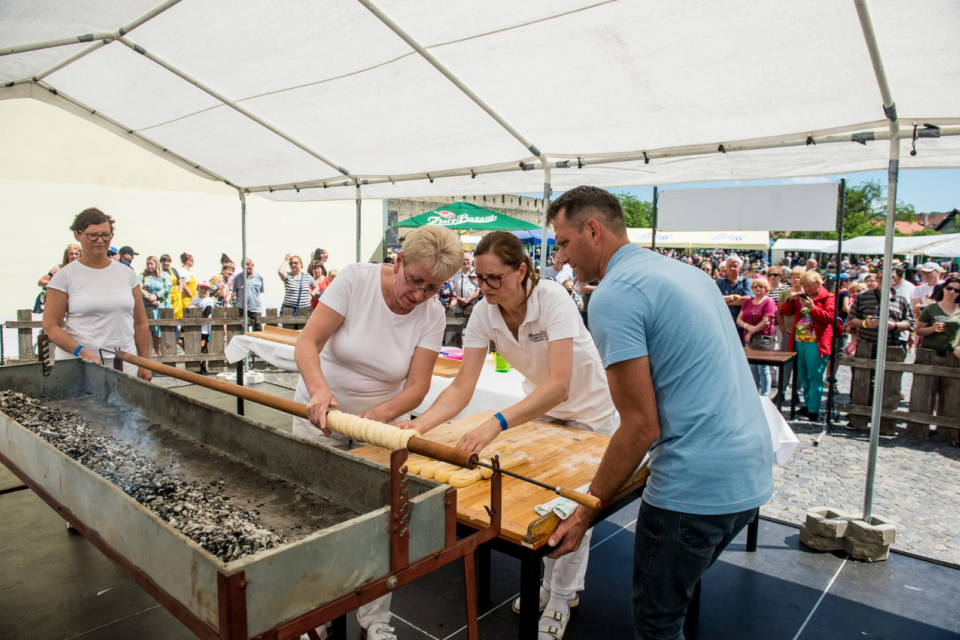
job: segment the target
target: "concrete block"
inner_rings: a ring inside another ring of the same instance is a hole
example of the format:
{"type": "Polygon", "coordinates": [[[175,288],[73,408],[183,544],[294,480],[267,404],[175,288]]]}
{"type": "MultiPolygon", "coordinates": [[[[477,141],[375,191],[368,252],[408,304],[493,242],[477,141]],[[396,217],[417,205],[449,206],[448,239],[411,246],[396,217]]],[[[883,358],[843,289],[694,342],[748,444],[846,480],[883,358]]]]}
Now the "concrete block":
{"type": "Polygon", "coordinates": [[[807,511],[805,521],[800,533],[800,541],[809,548],[825,551],[843,550],[854,559],[872,562],[888,559],[890,545],[896,541],[896,524],[881,518],[872,517],[869,523],[853,515],[826,507],[817,507],[807,511]]]}

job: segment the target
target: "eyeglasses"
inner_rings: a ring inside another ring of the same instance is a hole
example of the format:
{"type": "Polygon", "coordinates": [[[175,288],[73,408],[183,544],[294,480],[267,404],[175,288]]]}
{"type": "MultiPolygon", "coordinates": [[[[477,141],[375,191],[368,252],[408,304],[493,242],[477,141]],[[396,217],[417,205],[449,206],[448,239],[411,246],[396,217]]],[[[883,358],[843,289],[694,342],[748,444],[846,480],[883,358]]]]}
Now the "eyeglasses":
{"type": "Polygon", "coordinates": [[[944,290],[947,291],[956,293],[960,293],[960,288],[952,287],[945,287],[944,290]]]}
{"type": "Polygon", "coordinates": [[[404,263],[403,268],[403,277],[408,286],[412,286],[416,290],[422,293],[426,296],[432,296],[438,294],[441,286],[424,286],[423,280],[411,279],[406,276],[406,268],[404,263]]]}
{"type": "Polygon", "coordinates": [[[299,262],[295,261],[291,261],[289,264],[292,266],[299,266],[302,264],[299,262]]]}
{"type": "Polygon", "coordinates": [[[491,289],[499,289],[502,285],[502,279],[509,273],[517,270],[513,269],[502,275],[495,275],[483,276],[479,274],[475,274],[479,285],[485,285],[491,289]]]}
{"type": "Polygon", "coordinates": [[[82,234],[91,242],[96,242],[101,239],[105,243],[110,241],[115,235],[111,232],[95,234],[86,233],[82,234]]]}
{"type": "Polygon", "coordinates": [[[762,290],[766,291],[767,289],[766,287],[762,286],[755,286],[751,288],[754,290],[762,290]]]}

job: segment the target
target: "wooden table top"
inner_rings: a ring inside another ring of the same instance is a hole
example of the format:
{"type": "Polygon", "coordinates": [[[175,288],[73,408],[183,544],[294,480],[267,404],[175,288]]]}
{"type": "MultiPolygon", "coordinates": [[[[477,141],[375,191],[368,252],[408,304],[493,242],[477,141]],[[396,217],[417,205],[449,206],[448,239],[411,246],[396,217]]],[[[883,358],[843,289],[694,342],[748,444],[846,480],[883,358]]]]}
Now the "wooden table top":
{"type": "MultiPolygon", "coordinates": [[[[514,470],[518,473],[546,483],[576,489],[592,480],[610,440],[609,436],[538,421],[532,421],[509,429],[493,442],[512,445],[515,450],[527,452],[530,461],[514,470]]],[[[561,521],[555,514],[539,516],[533,507],[557,497],[556,493],[505,475],[502,479],[502,529],[500,537],[533,549],[541,548],[561,521]]],[[[458,491],[457,506],[458,522],[475,527],[486,526],[489,521],[484,507],[489,505],[489,480],[484,480],[458,491]]],[[[456,420],[437,427],[426,434],[426,439],[453,446],[466,433],[494,414],[490,411],[456,420]]],[[[349,452],[389,466],[389,451],[369,444],[349,452]]],[[[645,481],[645,473],[638,472],[630,484],[645,481]]]]}
{"type": "MultiPolygon", "coordinates": [[[[249,331],[245,335],[250,337],[288,345],[294,347],[301,332],[297,330],[294,330],[265,326],[262,331],[249,331]]],[[[438,357],[434,368],[433,375],[447,378],[451,378],[456,376],[460,369],[461,361],[438,357]]]]}
{"type": "Polygon", "coordinates": [[[750,363],[755,363],[759,364],[763,362],[775,363],[787,362],[797,356],[796,352],[788,351],[779,351],[755,350],[749,347],[744,347],[745,353],[749,361],[756,361],[750,363]]]}

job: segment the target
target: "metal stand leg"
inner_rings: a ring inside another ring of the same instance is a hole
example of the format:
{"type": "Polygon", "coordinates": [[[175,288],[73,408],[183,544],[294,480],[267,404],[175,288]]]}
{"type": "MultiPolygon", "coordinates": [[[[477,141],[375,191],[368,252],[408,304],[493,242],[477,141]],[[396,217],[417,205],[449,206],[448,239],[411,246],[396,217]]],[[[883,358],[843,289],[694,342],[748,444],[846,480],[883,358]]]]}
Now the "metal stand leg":
{"type": "Polygon", "coordinates": [[[485,608],[490,606],[491,602],[490,587],[491,589],[491,548],[487,545],[481,545],[477,550],[477,557],[478,561],[477,566],[478,587],[479,603],[485,608]]]}
{"type": "Polygon", "coordinates": [[[476,582],[476,570],[475,557],[473,553],[468,553],[463,556],[464,567],[465,583],[466,615],[468,636],[469,640],[479,640],[476,582]]]}
{"type": "Polygon", "coordinates": [[[347,620],[346,615],[341,615],[333,620],[331,624],[331,633],[330,638],[334,640],[346,640],[347,636],[347,620]]]}
{"type": "MultiPolygon", "coordinates": [[[[237,362],[237,386],[244,386],[244,362],[242,359],[237,362]]],[[[244,400],[238,396],[236,400],[237,406],[237,415],[244,416],[244,400]]]]}
{"type": "Polygon", "coordinates": [[[541,559],[534,553],[524,553],[521,559],[520,616],[519,632],[518,637],[525,640],[537,638],[539,618],[540,618],[539,605],[540,569],[541,559]]]}
{"type": "Polygon", "coordinates": [[[778,390],[776,404],[778,410],[782,415],[783,407],[783,399],[785,387],[785,375],[784,371],[785,367],[785,363],[780,363],[778,367],[778,390]]]}
{"type": "Polygon", "coordinates": [[[759,517],[759,508],[747,527],[747,533],[746,552],[756,552],[758,541],[759,517]]]}
{"type": "Polygon", "coordinates": [[[796,409],[798,396],[799,384],[798,374],[797,357],[795,357],[791,360],[792,374],[792,390],[791,399],[790,420],[793,421],[796,419],[796,409]]]}

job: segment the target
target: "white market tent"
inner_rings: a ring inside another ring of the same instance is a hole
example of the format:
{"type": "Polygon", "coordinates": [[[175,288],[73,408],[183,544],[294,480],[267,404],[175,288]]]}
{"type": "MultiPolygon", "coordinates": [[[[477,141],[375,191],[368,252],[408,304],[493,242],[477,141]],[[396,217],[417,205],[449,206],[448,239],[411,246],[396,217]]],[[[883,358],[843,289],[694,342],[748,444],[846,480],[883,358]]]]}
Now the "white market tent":
{"type": "Polygon", "coordinates": [[[821,253],[831,251],[836,251],[837,242],[828,240],[780,238],[776,240],[771,250],[775,252],[797,251],[805,253],[808,252],[821,253]]]}
{"type": "MultiPolygon", "coordinates": [[[[905,255],[928,254],[935,248],[953,241],[960,239],[960,234],[946,234],[948,235],[908,237],[897,237],[893,239],[892,253],[896,255],[905,255]]],[[[862,236],[844,242],[843,249],[844,253],[866,255],[878,255],[884,253],[885,245],[884,236],[862,236]]],[[[832,250],[836,251],[836,245],[834,241],[832,250]]]]}
{"type": "MultiPolygon", "coordinates": [[[[731,248],[741,250],[767,250],[769,246],[769,233],[764,231],[749,231],[715,232],[711,231],[693,232],[676,231],[672,232],[658,231],[656,237],[656,247],[662,248],[708,249],[713,248],[731,248]]],[[[629,242],[646,247],[650,247],[652,243],[652,230],[648,228],[627,228],[629,242]]]]}
{"type": "MultiPolygon", "coordinates": [[[[897,0],[732,0],[723,3],[579,0],[469,2],[465,0],[332,0],[328,2],[224,0],[101,0],[97,2],[6,0],[0,10],[0,99],[29,98],[48,102],[93,121],[198,174],[236,187],[244,204],[247,192],[288,200],[384,198],[412,196],[545,192],[586,183],[606,187],[812,176],[889,169],[886,257],[890,258],[898,169],[960,168],[960,13],[955,0],[922,0],[907,6],[897,0]]],[[[870,519],[878,430],[872,432],[864,518],[870,519]]],[[[876,399],[881,397],[885,351],[878,355],[876,399]]],[[[880,402],[875,401],[871,423],[879,424],[880,402]]]]}
{"type": "Polygon", "coordinates": [[[926,251],[926,255],[937,257],[948,257],[955,258],[960,257],[960,237],[959,237],[951,242],[936,246],[926,251]]]}

